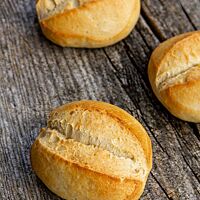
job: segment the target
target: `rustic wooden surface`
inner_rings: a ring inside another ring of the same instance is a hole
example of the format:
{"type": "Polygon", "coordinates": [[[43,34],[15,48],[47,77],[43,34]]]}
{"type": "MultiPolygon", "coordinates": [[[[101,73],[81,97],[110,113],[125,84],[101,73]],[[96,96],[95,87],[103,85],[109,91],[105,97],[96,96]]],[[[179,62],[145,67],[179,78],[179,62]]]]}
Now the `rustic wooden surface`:
{"type": "Polygon", "coordinates": [[[180,33],[200,29],[200,0],[143,0],[140,20],[135,29],[128,38],[114,46],[102,49],[91,50],[67,48],[63,49],[46,40],[42,34],[37,21],[34,5],[35,0],[0,0],[0,199],[5,200],[51,200],[59,199],[47,189],[31,170],[29,153],[30,147],[40,128],[45,126],[48,114],[52,108],[71,101],[83,99],[94,99],[109,102],[122,107],[134,116],[144,125],[152,140],[154,157],[153,169],[149,178],[142,200],[200,200],[200,125],[184,122],[172,116],[158,101],[153,94],[148,81],[147,72],[147,64],[152,51],[161,41],[180,33]]]}

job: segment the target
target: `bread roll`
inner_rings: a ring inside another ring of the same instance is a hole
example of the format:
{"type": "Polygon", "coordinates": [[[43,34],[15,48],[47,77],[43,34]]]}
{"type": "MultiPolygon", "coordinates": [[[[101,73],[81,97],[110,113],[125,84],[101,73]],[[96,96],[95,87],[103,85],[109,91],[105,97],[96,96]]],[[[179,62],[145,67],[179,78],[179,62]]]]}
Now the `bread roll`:
{"type": "Polygon", "coordinates": [[[32,167],[36,174],[45,184],[48,188],[59,196],[65,199],[70,200],[137,200],[142,194],[147,178],[152,166],[152,153],[151,142],[146,132],[140,123],[125,111],[115,106],[106,103],[93,101],[81,101],[72,103],[59,107],[52,112],[49,118],[47,128],[43,128],[31,148],[31,159],[32,167]]]}
{"type": "Polygon", "coordinates": [[[153,53],[150,59],[148,70],[149,78],[152,87],[154,92],[157,97],[170,112],[175,116],[183,120],[194,122],[200,122],[200,31],[196,31],[180,35],[170,39],[159,45],[153,53]]]}
{"type": "Polygon", "coordinates": [[[43,32],[46,37],[53,42],[61,46],[66,47],[80,47],[93,48],[102,47],[106,46],[111,45],[121,40],[127,36],[131,31],[135,25],[139,17],[140,11],[140,0],[38,0],[36,4],[36,8],[40,24],[43,32]]]}

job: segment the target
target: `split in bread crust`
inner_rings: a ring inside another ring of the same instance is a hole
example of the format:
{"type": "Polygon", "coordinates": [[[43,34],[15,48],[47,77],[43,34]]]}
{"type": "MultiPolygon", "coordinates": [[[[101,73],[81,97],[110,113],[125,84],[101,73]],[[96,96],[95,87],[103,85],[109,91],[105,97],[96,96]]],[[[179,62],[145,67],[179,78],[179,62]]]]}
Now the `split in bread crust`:
{"type": "Polygon", "coordinates": [[[47,128],[41,130],[40,134],[36,140],[32,147],[31,154],[32,166],[36,173],[51,190],[60,196],[69,200],[75,198],[78,200],[92,199],[107,200],[136,200],[142,194],[147,178],[152,166],[152,152],[150,139],[143,128],[134,118],[124,111],[112,105],[100,102],[90,101],[81,101],[62,106],[54,110],[50,115],[47,128]],[[75,187],[75,183],[80,185],[75,187]],[[56,178],[58,175],[59,179],[56,178]]]}
{"type": "Polygon", "coordinates": [[[158,98],[173,115],[184,120],[194,122],[200,122],[200,91],[199,93],[200,85],[200,31],[196,31],[180,35],[170,39],[158,46],[153,53],[150,60],[149,64],[148,71],[150,82],[155,93],[158,98]]]}
{"type": "Polygon", "coordinates": [[[189,82],[193,80],[197,80],[200,79],[200,63],[199,65],[195,65],[187,67],[187,69],[183,69],[183,70],[170,73],[170,72],[163,77],[162,78],[162,82],[161,79],[157,86],[159,91],[161,91],[173,86],[180,84],[185,84],[183,83],[189,82]]]}

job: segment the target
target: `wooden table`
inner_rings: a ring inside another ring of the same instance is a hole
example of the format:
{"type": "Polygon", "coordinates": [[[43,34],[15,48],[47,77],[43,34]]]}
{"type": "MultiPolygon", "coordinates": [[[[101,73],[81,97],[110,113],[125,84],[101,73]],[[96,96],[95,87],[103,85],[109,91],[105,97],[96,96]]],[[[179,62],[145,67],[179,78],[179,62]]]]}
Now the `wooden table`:
{"type": "Polygon", "coordinates": [[[180,33],[200,29],[200,0],[143,0],[141,14],[138,24],[130,36],[121,42],[108,48],[88,50],[84,49],[62,48],[57,46],[45,39],[41,32],[37,19],[34,5],[36,0],[0,0],[0,199],[5,200],[50,200],[59,199],[47,189],[31,170],[30,157],[30,147],[38,133],[40,128],[45,126],[47,117],[52,108],[71,101],[83,99],[94,99],[109,102],[121,107],[137,118],[144,126],[152,139],[153,147],[153,166],[142,200],[163,200],[167,199],[176,200],[200,200],[200,125],[182,121],[174,117],[161,105],[152,92],[147,75],[147,64],[153,49],[163,40],[180,33]]]}

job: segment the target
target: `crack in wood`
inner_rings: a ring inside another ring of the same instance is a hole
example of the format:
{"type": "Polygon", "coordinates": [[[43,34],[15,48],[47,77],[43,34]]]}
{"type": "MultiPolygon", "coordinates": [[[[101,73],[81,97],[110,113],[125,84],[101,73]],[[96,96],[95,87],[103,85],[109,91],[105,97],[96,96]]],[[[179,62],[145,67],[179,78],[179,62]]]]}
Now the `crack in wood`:
{"type": "Polygon", "coordinates": [[[141,10],[141,14],[144,19],[151,29],[154,34],[158,39],[161,42],[165,40],[166,40],[166,38],[163,34],[154,20],[151,16],[148,10],[144,4],[143,2],[141,10]]]}
{"type": "MultiPolygon", "coordinates": [[[[168,153],[165,150],[157,139],[155,135],[151,130],[151,129],[148,125],[148,124],[142,116],[141,114],[141,117],[143,121],[144,125],[145,124],[149,131],[151,133],[155,140],[158,144],[162,151],[169,157],[170,157],[168,153]]],[[[121,81],[120,77],[117,77],[119,81],[122,85],[122,86],[124,89],[124,90],[126,93],[134,103],[136,106],[139,111],[139,107],[140,108],[136,101],[134,101],[134,100],[127,91],[127,89],[123,87],[123,83],[121,81]]],[[[112,62],[105,50],[104,51],[104,52],[113,68],[117,71],[116,67],[115,66],[112,62]]]]}
{"type": "Polygon", "coordinates": [[[189,123],[189,124],[192,129],[194,134],[198,139],[200,142],[200,133],[198,129],[196,124],[192,123],[189,123]]]}
{"type": "Polygon", "coordinates": [[[182,6],[181,0],[179,0],[179,2],[180,6],[188,20],[192,26],[194,30],[197,30],[197,28],[188,14],[186,10],[183,5],[182,6]]]}
{"type": "Polygon", "coordinates": [[[170,197],[166,190],[164,188],[157,179],[155,175],[154,177],[154,175],[151,171],[151,174],[154,179],[160,187],[166,196],[169,200],[173,200],[173,197],[170,197]]]}
{"type": "MultiPolygon", "coordinates": [[[[148,128],[148,129],[151,133],[154,138],[159,145],[163,151],[163,152],[167,153],[157,139],[154,134],[150,131],[151,129],[152,128],[148,127],[148,123],[146,123],[144,118],[142,116],[142,120],[148,128]]],[[[130,50],[128,46],[127,44],[126,46],[126,42],[124,42],[127,55],[129,58],[133,66],[137,66],[136,65],[134,61],[130,55],[129,54],[130,50]]],[[[105,51],[105,53],[107,56],[112,66],[114,67],[115,71],[118,71],[114,64],[113,64],[111,59],[110,59],[108,54],[105,51]]],[[[132,97],[131,97],[128,92],[126,92],[128,96],[130,96],[131,100],[133,101],[135,105],[137,105],[137,101],[136,103],[132,97]]],[[[122,85],[121,79],[120,81],[120,77],[118,77],[118,78],[122,85]]],[[[125,91],[127,91],[127,89],[123,87],[125,91]]],[[[191,172],[196,176],[194,173],[194,171],[191,172]]],[[[171,157],[167,154],[169,158],[171,157]]],[[[139,106],[136,107],[139,109],[139,106]]],[[[176,133],[176,129],[174,129],[175,131],[176,133]]],[[[169,123],[171,124],[170,120],[169,123]]],[[[188,165],[188,163],[185,164],[188,165]]],[[[140,69],[139,72],[140,74],[140,69]]],[[[173,123],[172,126],[173,128],[173,123]]],[[[190,166],[189,167],[190,169],[190,166]]]]}

